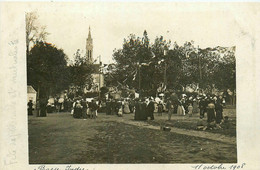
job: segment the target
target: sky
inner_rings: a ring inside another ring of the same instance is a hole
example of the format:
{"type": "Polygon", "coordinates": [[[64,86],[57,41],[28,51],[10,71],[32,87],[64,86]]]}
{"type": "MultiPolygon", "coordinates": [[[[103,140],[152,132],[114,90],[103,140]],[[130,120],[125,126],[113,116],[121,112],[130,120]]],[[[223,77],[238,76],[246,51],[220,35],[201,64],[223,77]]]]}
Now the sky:
{"type": "Polygon", "coordinates": [[[38,21],[40,25],[46,25],[46,29],[50,34],[47,38],[47,42],[55,44],[57,48],[62,48],[67,56],[73,60],[73,55],[79,48],[85,55],[86,41],[90,27],[93,40],[93,56],[96,60],[100,54],[103,63],[113,63],[112,56],[114,49],[122,48],[123,40],[131,34],[141,37],[145,29],[152,43],[156,37],[162,35],[167,40],[176,41],[178,45],[183,45],[185,41],[194,41],[196,46],[203,48],[221,46],[227,47],[236,45],[236,39],[241,28],[246,26],[241,25],[237,16],[237,12],[236,5],[216,3],[192,3],[148,2],[144,3],[102,2],[77,2],[75,3],[32,3],[28,11],[36,11],[39,16],[38,21]]]}

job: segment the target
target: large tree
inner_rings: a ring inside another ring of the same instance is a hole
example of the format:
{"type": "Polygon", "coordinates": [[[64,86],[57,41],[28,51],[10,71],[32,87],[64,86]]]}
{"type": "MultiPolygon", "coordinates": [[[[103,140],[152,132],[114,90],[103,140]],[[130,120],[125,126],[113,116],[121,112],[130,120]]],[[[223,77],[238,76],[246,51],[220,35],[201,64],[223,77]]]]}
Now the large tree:
{"type": "Polygon", "coordinates": [[[222,90],[228,88],[232,90],[235,89],[235,61],[234,50],[233,48],[219,47],[202,49],[194,46],[194,42],[185,42],[181,47],[175,42],[172,49],[171,47],[171,43],[164,40],[162,36],[156,38],[152,45],[145,30],[142,39],[132,34],[126,39],[124,41],[122,49],[114,50],[113,57],[116,63],[106,76],[110,83],[117,82],[117,84],[128,87],[132,87],[141,91],[155,91],[158,87],[163,86],[159,89],[168,89],[183,90],[187,86],[195,88],[194,90],[199,88],[208,91],[210,91],[216,87],[222,90]]]}
{"type": "Polygon", "coordinates": [[[31,49],[30,53],[27,58],[27,83],[40,91],[40,97],[47,97],[50,95],[54,95],[68,88],[69,82],[69,72],[67,68],[67,57],[61,48],[59,49],[53,45],[48,43],[37,42],[35,46],[31,49]]]}

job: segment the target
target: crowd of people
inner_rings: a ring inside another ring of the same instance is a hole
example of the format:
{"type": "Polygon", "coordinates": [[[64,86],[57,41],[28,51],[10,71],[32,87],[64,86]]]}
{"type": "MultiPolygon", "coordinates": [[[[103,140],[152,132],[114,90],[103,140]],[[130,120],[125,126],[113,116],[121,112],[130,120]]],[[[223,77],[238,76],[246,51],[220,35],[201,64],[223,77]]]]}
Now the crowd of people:
{"type": "Polygon", "coordinates": [[[169,97],[166,102],[166,106],[168,113],[168,120],[170,120],[172,114],[183,115],[187,115],[191,117],[192,115],[196,113],[200,113],[200,117],[201,119],[205,117],[205,114],[207,114],[207,122],[210,122],[208,123],[215,121],[218,125],[223,119],[223,107],[225,104],[225,100],[222,96],[210,95],[206,95],[188,96],[184,94],[172,100],[169,97]]]}
{"type": "MultiPolygon", "coordinates": [[[[101,101],[102,100],[93,99],[90,101],[85,98],[79,97],[73,99],[67,98],[63,99],[59,98],[53,99],[55,100],[51,102],[49,99],[47,105],[42,101],[39,107],[44,108],[44,104],[46,107],[46,109],[40,109],[40,116],[46,116],[45,112],[49,113],[54,112],[62,112],[60,111],[70,112],[74,118],[81,118],[85,119],[89,118],[93,119],[97,118],[98,111],[104,112],[108,115],[112,115],[123,116],[123,114],[127,114],[134,113],[134,120],[154,120],[154,113],[157,112],[158,116],[162,116],[163,112],[166,112],[170,121],[173,114],[184,116],[186,115],[191,117],[195,114],[199,113],[201,120],[207,115],[207,124],[214,122],[219,125],[223,120],[223,107],[225,104],[225,100],[222,96],[208,95],[192,95],[180,94],[179,96],[174,93],[170,96],[166,98],[162,97],[157,97],[155,98],[151,97],[135,98],[136,99],[129,98],[125,98],[117,99],[109,98],[105,100],[101,101]]],[[[28,114],[32,116],[32,101],[28,101],[28,114]]]]}

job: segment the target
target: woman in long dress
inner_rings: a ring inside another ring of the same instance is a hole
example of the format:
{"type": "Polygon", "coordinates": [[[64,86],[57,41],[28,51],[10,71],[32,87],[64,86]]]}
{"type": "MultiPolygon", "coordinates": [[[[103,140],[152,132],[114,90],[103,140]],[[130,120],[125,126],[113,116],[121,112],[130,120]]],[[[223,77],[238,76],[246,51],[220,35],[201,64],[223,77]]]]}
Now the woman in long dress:
{"type": "Polygon", "coordinates": [[[130,114],[129,104],[128,100],[125,100],[124,105],[124,113],[128,114],[129,112],[130,114]]]}
{"type": "Polygon", "coordinates": [[[141,103],[140,116],[141,119],[139,120],[147,120],[147,115],[148,117],[146,109],[147,107],[147,102],[146,104],[145,100],[142,99],[141,103]]]}
{"type": "Polygon", "coordinates": [[[82,116],[82,108],[83,108],[81,104],[80,105],[80,101],[77,101],[75,106],[74,109],[73,117],[76,118],[81,118],[82,116]]]}
{"type": "Polygon", "coordinates": [[[179,99],[178,103],[177,114],[178,115],[185,115],[185,111],[182,105],[182,103],[179,99]]]}

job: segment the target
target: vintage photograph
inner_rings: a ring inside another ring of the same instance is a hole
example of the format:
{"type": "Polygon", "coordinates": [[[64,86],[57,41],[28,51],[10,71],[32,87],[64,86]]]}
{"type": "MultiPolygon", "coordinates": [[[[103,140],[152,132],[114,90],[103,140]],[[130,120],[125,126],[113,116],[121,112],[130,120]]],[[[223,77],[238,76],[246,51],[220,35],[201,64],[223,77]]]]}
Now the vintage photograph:
{"type": "Polygon", "coordinates": [[[191,5],[170,3],[134,2],[122,3],[102,2],[87,2],[65,5],[60,4],[60,8],[51,8],[37,6],[33,9],[24,13],[25,17],[27,88],[28,152],[29,164],[162,164],[237,163],[237,159],[236,64],[236,42],[230,28],[237,24],[233,14],[228,10],[192,10],[195,4],[191,5]]]}

